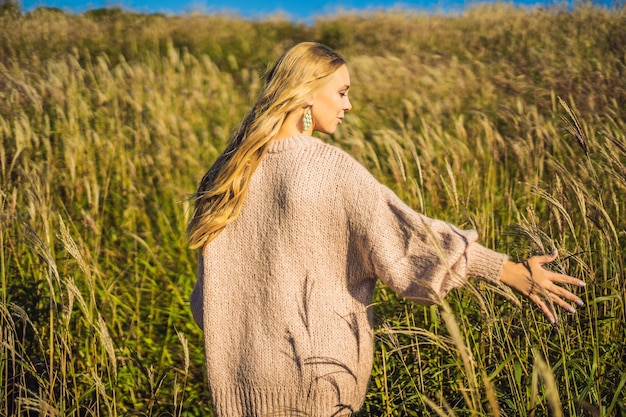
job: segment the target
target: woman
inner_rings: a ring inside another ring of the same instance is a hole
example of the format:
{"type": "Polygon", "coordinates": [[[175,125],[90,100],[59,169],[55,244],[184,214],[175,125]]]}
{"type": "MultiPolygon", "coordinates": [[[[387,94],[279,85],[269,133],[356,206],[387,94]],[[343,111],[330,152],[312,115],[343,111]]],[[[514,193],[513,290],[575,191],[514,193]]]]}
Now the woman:
{"type": "Polygon", "coordinates": [[[532,299],[554,324],[553,304],[572,312],[571,301],[582,305],[582,300],[556,283],[583,286],[581,280],[547,271],[541,266],[556,259],[557,253],[531,258],[520,264],[509,262],[506,256],[477,244],[477,232],[460,230],[447,223],[430,219],[413,211],[346,153],[311,136],[314,131],[332,134],[352,107],[349,98],[350,78],[346,63],[338,53],[317,43],[301,43],[286,51],[270,70],[260,97],[227,147],[201,181],[196,196],[195,212],[188,228],[191,248],[200,248],[198,279],[190,301],[195,320],[204,331],[206,363],[211,393],[218,416],[346,416],[358,410],[363,403],[373,358],[373,326],[370,306],[376,279],[380,279],[398,294],[421,303],[434,303],[472,277],[502,282],[532,299]]]}

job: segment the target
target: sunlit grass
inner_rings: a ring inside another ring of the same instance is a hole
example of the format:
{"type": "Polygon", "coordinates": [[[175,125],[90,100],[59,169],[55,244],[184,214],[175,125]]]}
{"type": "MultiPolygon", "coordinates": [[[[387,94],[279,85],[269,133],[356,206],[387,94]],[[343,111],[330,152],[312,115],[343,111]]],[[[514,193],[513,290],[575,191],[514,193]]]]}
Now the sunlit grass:
{"type": "Polygon", "coordinates": [[[574,317],[562,313],[560,326],[552,329],[539,311],[501,286],[478,282],[452,293],[441,306],[424,307],[400,299],[381,284],[376,293],[377,351],[363,416],[476,415],[624,415],[626,411],[624,263],[626,167],[626,15],[624,9],[609,11],[582,5],[572,10],[526,10],[503,6],[481,7],[454,18],[389,12],[321,18],[309,27],[279,20],[256,22],[229,17],[134,15],[104,10],[77,16],[42,10],[23,16],[0,15],[0,284],[0,415],[86,416],[145,415],[211,415],[204,372],[201,334],[191,317],[187,302],[195,277],[195,254],[187,249],[184,230],[189,217],[189,198],[202,174],[221,150],[260,87],[260,73],[289,44],[306,39],[326,42],[346,55],[351,69],[353,110],[337,135],[323,138],[347,150],[419,212],[479,231],[483,244],[510,254],[514,260],[557,248],[561,255],[553,267],[586,280],[587,288],[577,291],[586,302],[574,317]]]}

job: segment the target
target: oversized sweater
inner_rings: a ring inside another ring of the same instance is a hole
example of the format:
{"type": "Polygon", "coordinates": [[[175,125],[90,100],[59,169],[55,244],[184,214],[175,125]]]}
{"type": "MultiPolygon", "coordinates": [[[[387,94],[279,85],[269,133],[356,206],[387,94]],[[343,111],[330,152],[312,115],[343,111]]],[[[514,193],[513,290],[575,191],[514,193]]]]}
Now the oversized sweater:
{"type": "Polygon", "coordinates": [[[274,141],[253,176],[239,217],[225,228],[200,254],[198,280],[190,298],[193,317],[203,330],[208,380],[214,406],[219,417],[301,416],[324,417],[348,415],[362,407],[373,361],[373,325],[371,303],[376,280],[380,280],[401,296],[423,303],[432,303],[442,298],[452,289],[463,285],[469,276],[497,281],[507,257],[477,244],[477,232],[458,229],[448,223],[428,218],[415,212],[344,151],[312,137],[301,136],[274,141]]]}

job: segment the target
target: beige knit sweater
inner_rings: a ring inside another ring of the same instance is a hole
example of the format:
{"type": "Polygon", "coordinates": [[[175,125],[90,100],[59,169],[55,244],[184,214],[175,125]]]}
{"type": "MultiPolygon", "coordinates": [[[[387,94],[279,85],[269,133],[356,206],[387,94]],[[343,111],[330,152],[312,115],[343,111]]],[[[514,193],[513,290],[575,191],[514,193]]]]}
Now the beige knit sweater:
{"type": "Polygon", "coordinates": [[[462,231],[447,223],[427,218],[413,211],[346,153],[315,138],[302,136],[275,141],[254,174],[240,216],[204,249],[200,257],[198,280],[191,297],[191,306],[195,320],[203,328],[208,379],[215,409],[219,417],[296,416],[324,417],[348,415],[362,407],[373,360],[373,323],[370,305],[377,277],[403,297],[425,303],[432,303],[466,282],[468,276],[497,280],[507,256],[492,251],[478,244],[476,231],[462,231]]]}

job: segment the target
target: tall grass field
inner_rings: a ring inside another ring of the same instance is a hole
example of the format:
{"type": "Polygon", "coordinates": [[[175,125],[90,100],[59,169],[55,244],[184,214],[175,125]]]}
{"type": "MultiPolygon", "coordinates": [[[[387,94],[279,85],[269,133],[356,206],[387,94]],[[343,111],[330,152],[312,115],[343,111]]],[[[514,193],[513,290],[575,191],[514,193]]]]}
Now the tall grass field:
{"type": "Polygon", "coordinates": [[[319,41],[339,50],[350,64],[352,109],[338,133],[320,138],[348,151],[417,211],[480,232],[480,242],[517,260],[558,249],[560,258],[548,267],[585,280],[587,287],[573,290],[586,302],[575,314],[561,313],[555,327],[529,301],[498,284],[475,281],[449,295],[442,304],[427,307],[400,299],[381,283],[375,292],[376,354],[362,416],[626,416],[626,7],[600,8],[584,2],[573,8],[516,8],[503,4],[475,7],[457,15],[429,15],[397,11],[321,16],[311,23],[292,22],[278,16],[259,21],[224,15],[163,16],[100,8],[77,16],[44,7],[26,14],[10,3],[3,3],[0,16],[0,416],[212,416],[204,365],[202,333],[193,322],[188,301],[196,277],[196,253],[188,248],[184,232],[193,207],[189,199],[202,175],[221,151],[260,90],[263,72],[287,47],[304,40],[319,41]]]}

